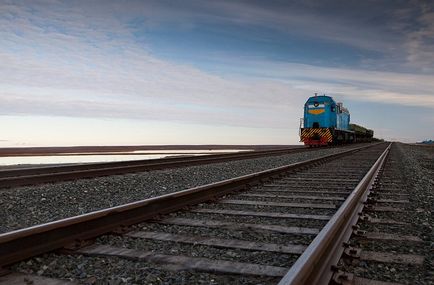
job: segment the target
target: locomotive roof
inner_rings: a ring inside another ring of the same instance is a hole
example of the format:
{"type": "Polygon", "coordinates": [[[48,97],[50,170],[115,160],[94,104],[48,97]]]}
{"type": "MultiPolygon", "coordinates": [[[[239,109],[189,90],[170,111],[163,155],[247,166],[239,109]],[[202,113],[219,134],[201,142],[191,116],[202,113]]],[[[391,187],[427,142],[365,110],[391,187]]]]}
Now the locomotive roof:
{"type": "Polygon", "coordinates": [[[335,102],[333,98],[331,96],[323,95],[316,95],[318,96],[313,96],[309,98],[308,98],[307,102],[310,102],[320,100],[327,101],[331,101],[335,102]]]}

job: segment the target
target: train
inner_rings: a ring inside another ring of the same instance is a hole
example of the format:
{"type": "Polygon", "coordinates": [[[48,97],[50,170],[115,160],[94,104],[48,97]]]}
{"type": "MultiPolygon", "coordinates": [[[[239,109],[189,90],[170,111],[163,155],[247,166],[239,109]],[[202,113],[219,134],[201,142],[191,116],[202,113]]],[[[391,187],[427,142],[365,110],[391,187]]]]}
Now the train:
{"type": "Polygon", "coordinates": [[[315,96],[310,97],[306,102],[304,106],[304,116],[300,121],[300,141],[304,143],[307,146],[322,146],[360,142],[371,142],[374,134],[373,130],[364,127],[359,125],[350,123],[350,114],[347,108],[344,107],[342,103],[337,103],[332,97],[324,95],[317,95],[315,92],[315,96]]]}

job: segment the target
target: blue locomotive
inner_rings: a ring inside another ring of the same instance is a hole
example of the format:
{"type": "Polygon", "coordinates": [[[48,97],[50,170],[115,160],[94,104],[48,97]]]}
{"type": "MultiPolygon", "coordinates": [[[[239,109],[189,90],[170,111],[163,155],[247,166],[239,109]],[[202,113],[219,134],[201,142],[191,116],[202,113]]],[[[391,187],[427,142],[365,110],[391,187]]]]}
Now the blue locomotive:
{"type": "Polygon", "coordinates": [[[316,146],[346,143],[350,143],[358,141],[370,141],[373,135],[373,131],[354,124],[350,124],[350,112],[344,107],[342,103],[336,103],[331,96],[322,95],[318,96],[316,93],[315,96],[309,98],[305,104],[304,109],[304,117],[301,122],[300,131],[300,141],[304,142],[305,145],[316,146]]]}

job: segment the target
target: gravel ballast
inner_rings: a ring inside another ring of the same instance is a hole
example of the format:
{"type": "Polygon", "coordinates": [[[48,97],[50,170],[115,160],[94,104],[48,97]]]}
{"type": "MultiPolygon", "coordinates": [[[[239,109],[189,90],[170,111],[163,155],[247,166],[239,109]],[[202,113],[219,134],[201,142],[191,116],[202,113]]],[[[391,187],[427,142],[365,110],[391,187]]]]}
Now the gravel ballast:
{"type": "Polygon", "coordinates": [[[8,189],[0,190],[0,233],[27,227],[110,207],[161,195],[244,175],[305,160],[339,152],[356,146],[340,148],[320,149],[308,152],[221,163],[139,173],[80,180],[8,189]]]}

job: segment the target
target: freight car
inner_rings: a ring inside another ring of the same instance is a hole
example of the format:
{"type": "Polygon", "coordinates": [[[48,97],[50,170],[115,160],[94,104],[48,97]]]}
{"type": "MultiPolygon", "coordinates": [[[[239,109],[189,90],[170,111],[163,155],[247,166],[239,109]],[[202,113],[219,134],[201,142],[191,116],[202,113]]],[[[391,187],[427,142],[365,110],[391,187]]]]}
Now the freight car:
{"type": "Polygon", "coordinates": [[[342,103],[336,103],[332,97],[324,95],[318,96],[316,93],[315,96],[309,98],[304,106],[304,117],[300,122],[300,141],[309,146],[317,146],[366,141],[371,141],[373,136],[373,131],[355,124],[350,124],[350,112],[344,107],[342,103]]]}
{"type": "Polygon", "coordinates": [[[367,129],[363,127],[356,124],[349,124],[350,130],[354,132],[355,133],[355,137],[358,142],[368,142],[372,141],[373,135],[373,130],[367,129]]]}

